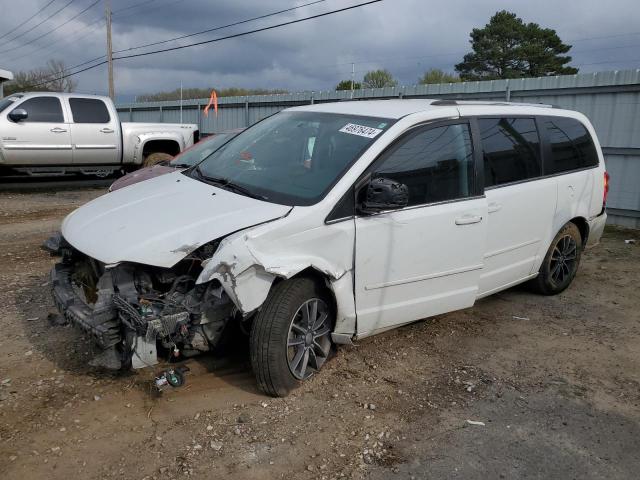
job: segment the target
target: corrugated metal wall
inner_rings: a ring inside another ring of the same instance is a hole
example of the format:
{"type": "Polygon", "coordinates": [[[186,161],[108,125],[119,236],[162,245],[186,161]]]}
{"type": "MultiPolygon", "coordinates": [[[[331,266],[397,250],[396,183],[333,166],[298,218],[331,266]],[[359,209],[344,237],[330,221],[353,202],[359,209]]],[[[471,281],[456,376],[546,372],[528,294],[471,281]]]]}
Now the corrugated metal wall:
{"type": "MultiPolygon", "coordinates": [[[[441,98],[496,100],[509,100],[515,102],[546,103],[582,112],[590,118],[596,129],[606,157],[607,168],[611,175],[611,192],[608,200],[610,223],[640,228],[640,70],[632,70],[540,78],[411,86],[391,88],[355,90],[353,100],[392,98],[441,98]]],[[[183,101],[182,122],[198,124],[202,133],[207,134],[248,126],[289,106],[351,99],[351,91],[325,91],[261,96],[219,98],[219,112],[217,116],[211,111],[207,117],[202,113],[209,99],[183,101]]],[[[180,119],[179,101],[125,104],[117,105],[121,121],[179,123],[180,119]]]]}

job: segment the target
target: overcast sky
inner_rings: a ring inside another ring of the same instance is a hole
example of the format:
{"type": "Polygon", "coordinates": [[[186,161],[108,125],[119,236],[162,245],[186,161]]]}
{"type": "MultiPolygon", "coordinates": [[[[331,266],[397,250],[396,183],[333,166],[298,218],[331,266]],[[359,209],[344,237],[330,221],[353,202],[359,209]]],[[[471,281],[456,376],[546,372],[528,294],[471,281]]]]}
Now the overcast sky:
{"type": "MultiPolygon", "coordinates": [[[[448,0],[444,2],[425,0],[384,0],[379,3],[326,17],[218,43],[115,62],[116,93],[120,99],[129,100],[135,95],[177,88],[183,82],[184,87],[215,87],[282,88],[292,91],[332,89],[338,81],[351,77],[351,62],[355,62],[356,79],[369,69],[388,68],[403,85],[414,84],[425,69],[435,67],[450,71],[469,49],[469,33],[472,28],[485,25],[492,14],[501,9],[513,11],[525,20],[556,29],[562,39],[573,46],[573,64],[583,72],[640,68],[640,6],[637,0],[510,0],[448,0]]],[[[121,50],[238,21],[311,2],[304,0],[112,0],[114,50],[121,50]],[[143,2],[138,8],[127,8],[143,2]]],[[[51,58],[63,60],[69,67],[105,54],[106,37],[104,25],[99,19],[104,16],[104,0],[56,31],[34,41],[37,37],[66,22],[96,0],[74,0],[62,11],[33,30],[27,31],[70,1],[55,0],[43,12],[14,32],[0,39],[0,68],[15,71],[39,67],[51,58]]],[[[327,0],[288,13],[180,41],[128,52],[135,53],[219,37],[360,3],[365,0],[327,0]]],[[[34,14],[52,0],[0,0],[0,37],[34,14]]],[[[75,76],[81,92],[106,93],[106,65],[75,76]]]]}

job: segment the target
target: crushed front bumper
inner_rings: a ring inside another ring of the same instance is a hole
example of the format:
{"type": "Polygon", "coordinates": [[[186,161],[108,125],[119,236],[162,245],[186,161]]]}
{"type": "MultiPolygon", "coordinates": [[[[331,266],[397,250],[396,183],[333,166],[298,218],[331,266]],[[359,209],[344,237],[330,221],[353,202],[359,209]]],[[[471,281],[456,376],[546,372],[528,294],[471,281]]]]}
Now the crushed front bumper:
{"type": "Polygon", "coordinates": [[[95,307],[89,306],[74,288],[71,280],[72,266],[60,263],[55,265],[51,272],[51,285],[53,298],[59,312],[72,324],[91,336],[102,349],[109,349],[122,341],[122,331],[116,310],[111,302],[97,302],[95,307]]]}

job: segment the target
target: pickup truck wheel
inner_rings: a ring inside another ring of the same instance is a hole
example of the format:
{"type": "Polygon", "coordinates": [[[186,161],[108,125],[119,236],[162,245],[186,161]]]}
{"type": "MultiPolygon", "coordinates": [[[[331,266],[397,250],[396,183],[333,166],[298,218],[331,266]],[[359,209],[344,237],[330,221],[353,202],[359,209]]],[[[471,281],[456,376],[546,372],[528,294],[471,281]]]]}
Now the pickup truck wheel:
{"type": "Polygon", "coordinates": [[[334,315],[326,292],[313,280],[304,278],[283,281],[276,285],[265,302],[253,323],[250,340],[251,362],[260,390],[272,396],[286,396],[289,392],[318,371],[329,357],[332,349],[331,334],[334,315]]]}
{"type": "Polygon", "coordinates": [[[538,276],[531,281],[531,285],[534,290],[544,295],[554,295],[559,293],[566,289],[571,283],[576,275],[580,260],[582,251],[582,238],[579,230],[574,223],[569,222],[563,226],[551,243],[540,268],[538,276]]]}
{"type": "Polygon", "coordinates": [[[150,154],[146,156],[143,163],[143,167],[149,167],[160,163],[172,161],[173,157],[166,153],[160,152],[156,152],[150,154]]]}

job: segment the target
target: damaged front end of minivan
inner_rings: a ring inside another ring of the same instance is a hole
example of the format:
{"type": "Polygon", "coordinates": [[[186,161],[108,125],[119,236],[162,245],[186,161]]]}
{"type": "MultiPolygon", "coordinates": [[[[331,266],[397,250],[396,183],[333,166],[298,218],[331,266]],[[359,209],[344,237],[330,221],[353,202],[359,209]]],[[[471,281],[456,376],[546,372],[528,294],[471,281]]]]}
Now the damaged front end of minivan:
{"type": "Polygon", "coordinates": [[[205,283],[197,284],[204,260],[211,258],[220,242],[209,242],[188,254],[171,269],[128,262],[107,265],[82,253],[69,244],[60,233],[45,242],[43,248],[61,259],[51,271],[51,287],[56,306],[65,319],[92,337],[102,351],[92,360],[91,365],[114,369],[140,368],[157,364],[158,355],[169,357],[188,357],[211,350],[219,344],[226,326],[236,316],[241,322],[243,317],[218,280],[214,279],[205,283]]]}

